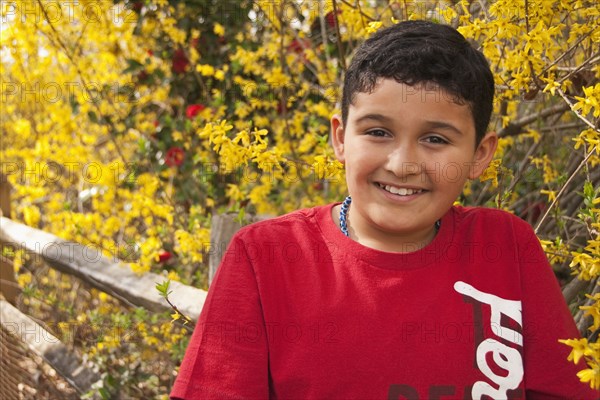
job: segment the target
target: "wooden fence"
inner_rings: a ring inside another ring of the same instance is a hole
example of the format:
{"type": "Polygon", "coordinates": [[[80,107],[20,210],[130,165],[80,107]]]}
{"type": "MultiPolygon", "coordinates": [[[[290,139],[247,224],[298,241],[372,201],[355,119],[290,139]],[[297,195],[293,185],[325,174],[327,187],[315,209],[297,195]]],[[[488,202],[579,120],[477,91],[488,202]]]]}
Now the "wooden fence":
{"type": "MultiPolygon", "coordinates": [[[[92,364],[84,363],[76,353],[38,323],[15,307],[20,290],[16,281],[12,261],[5,257],[0,257],[0,306],[1,318],[0,341],[0,399],[64,399],[77,398],[89,390],[92,384],[101,377],[92,364]]],[[[103,256],[90,257],[85,253],[90,249],[80,244],[66,241],[46,232],[10,220],[10,186],[0,178],[0,245],[2,249],[23,249],[31,255],[38,257],[48,266],[60,272],[77,278],[92,287],[108,294],[129,306],[133,305],[155,312],[172,310],[155,288],[156,283],[164,280],[163,276],[151,273],[140,275],[133,272],[129,266],[117,260],[111,260],[103,256]]],[[[171,282],[169,299],[181,312],[194,320],[198,318],[207,293],[202,290],[175,282],[171,282]]],[[[222,244],[210,256],[210,280],[214,274],[222,256],[222,250],[239,226],[231,217],[219,216],[213,219],[214,226],[219,228],[212,230],[211,241],[222,244]]]]}

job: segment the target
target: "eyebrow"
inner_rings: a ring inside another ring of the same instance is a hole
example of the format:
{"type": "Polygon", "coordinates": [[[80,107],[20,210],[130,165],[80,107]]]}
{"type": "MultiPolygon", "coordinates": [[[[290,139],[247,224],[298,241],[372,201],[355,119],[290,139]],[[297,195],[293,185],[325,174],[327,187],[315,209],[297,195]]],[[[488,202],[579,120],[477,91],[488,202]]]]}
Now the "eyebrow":
{"type": "Polygon", "coordinates": [[[355,123],[360,123],[364,121],[368,121],[371,120],[381,122],[392,122],[392,118],[386,116],[381,114],[375,113],[371,113],[364,115],[356,119],[355,123]]]}
{"type": "MultiPolygon", "coordinates": [[[[452,124],[444,121],[430,120],[426,120],[425,125],[430,129],[443,129],[452,131],[457,134],[462,135],[464,132],[452,124]]],[[[358,124],[365,121],[375,121],[383,123],[389,123],[393,122],[393,118],[377,113],[370,113],[362,116],[356,119],[355,123],[358,124]]]]}
{"type": "Polygon", "coordinates": [[[462,135],[464,133],[460,129],[450,123],[442,121],[426,121],[426,125],[431,128],[437,129],[441,129],[450,130],[458,134],[462,135]]]}

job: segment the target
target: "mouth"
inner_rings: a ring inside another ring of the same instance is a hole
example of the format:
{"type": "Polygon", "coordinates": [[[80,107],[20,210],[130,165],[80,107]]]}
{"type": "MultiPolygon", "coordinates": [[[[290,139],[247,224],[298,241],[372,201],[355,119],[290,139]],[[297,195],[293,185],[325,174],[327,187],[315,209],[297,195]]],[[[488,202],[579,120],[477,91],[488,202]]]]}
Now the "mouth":
{"type": "Polygon", "coordinates": [[[386,191],[395,195],[402,196],[409,196],[419,194],[424,192],[427,190],[421,189],[410,188],[402,187],[398,187],[390,185],[385,185],[380,183],[376,183],[377,186],[382,189],[386,191]]]}

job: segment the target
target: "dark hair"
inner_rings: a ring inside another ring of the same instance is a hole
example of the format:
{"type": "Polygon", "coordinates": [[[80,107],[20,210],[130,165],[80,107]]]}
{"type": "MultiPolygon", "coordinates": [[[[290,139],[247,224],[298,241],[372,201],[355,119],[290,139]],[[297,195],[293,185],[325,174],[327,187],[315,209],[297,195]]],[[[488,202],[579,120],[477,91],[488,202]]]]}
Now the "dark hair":
{"type": "Polygon", "coordinates": [[[470,107],[474,120],[477,145],[485,134],[493,111],[494,81],[488,62],[481,52],[472,47],[460,33],[450,26],[424,21],[405,21],[380,30],[374,34],[358,48],[345,75],[342,99],[342,120],[346,123],[349,107],[357,93],[369,93],[373,91],[380,78],[388,78],[411,86],[432,83],[445,90],[454,97],[453,101],[459,103],[466,102],[470,107]]]}

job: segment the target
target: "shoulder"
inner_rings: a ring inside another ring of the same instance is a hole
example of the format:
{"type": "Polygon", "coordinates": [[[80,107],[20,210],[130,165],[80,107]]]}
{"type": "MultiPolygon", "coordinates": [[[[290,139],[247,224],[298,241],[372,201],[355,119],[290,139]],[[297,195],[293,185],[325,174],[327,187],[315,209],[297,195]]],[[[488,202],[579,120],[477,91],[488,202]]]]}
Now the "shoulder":
{"type": "Polygon", "coordinates": [[[453,211],[459,224],[459,229],[464,229],[471,225],[477,226],[482,225],[489,231],[498,230],[502,231],[509,230],[524,232],[529,232],[533,233],[533,228],[527,222],[516,216],[504,210],[482,207],[472,207],[454,206],[453,211]]]}
{"type": "Polygon", "coordinates": [[[461,239],[479,243],[486,243],[500,248],[504,252],[513,249],[520,257],[520,261],[547,262],[539,240],[530,224],[515,215],[503,210],[480,207],[468,207],[456,206],[452,209],[455,214],[456,224],[456,231],[461,239]]]}
{"type": "Polygon", "coordinates": [[[531,225],[515,215],[503,210],[481,207],[470,207],[454,206],[452,209],[455,215],[457,233],[464,237],[474,236],[478,240],[492,241],[500,245],[511,245],[519,248],[532,246],[539,247],[539,242],[531,225]]]}
{"type": "Polygon", "coordinates": [[[331,211],[332,204],[297,210],[284,215],[271,218],[266,218],[243,227],[236,235],[240,239],[258,238],[276,238],[280,240],[285,240],[292,237],[314,235],[324,217],[331,211]]]}

